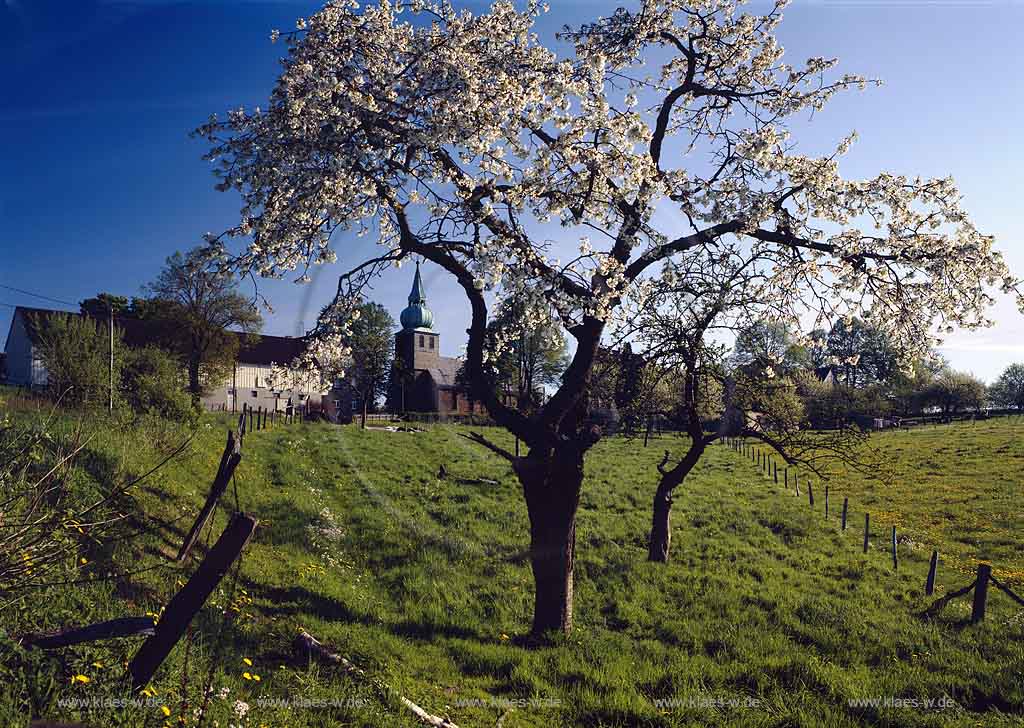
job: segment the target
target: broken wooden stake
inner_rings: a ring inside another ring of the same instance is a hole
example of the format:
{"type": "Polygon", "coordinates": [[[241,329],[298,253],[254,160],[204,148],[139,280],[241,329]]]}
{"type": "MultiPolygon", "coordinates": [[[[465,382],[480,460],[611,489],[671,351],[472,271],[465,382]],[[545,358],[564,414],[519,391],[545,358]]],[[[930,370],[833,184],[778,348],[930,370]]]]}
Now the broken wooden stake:
{"type": "Polygon", "coordinates": [[[236,439],[233,432],[229,430],[227,442],[218,470],[205,503],[192,527],[188,533],[177,556],[178,563],[185,560],[209,520],[218,501],[225,491],[237,466],[241,459],[240,444],[240,438],[236,439]]]}
{"type": "Polygon", "coordinates": [[[132,676],[133,689],[137,692],[147,685],[159,667],[185,632],[189,624],[240,554],[251,537],[258,523],[258,519],[243,513],[236,513],[225,530],[184,587],[171,599],[157,625],[155,633],[142,645],[127,668],[132,676]]]}
{"type": "Polygon", "coordinates": [[[72,627],[51,633],[36,635],[27,635],[21,639],[21,644],[27,648],[53,649],[76,644],[137,635],[141,634],[152,635],[155,630],[152,617],[124,617],[81,627],[72,627]]]}

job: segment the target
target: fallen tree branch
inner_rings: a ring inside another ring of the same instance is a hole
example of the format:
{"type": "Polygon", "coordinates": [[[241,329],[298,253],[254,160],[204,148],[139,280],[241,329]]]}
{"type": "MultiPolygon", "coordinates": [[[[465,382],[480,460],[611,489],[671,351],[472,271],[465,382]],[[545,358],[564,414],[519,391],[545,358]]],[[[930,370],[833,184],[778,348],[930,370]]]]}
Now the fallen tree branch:
{"type": "MultiPolygon", "coordinates": [[[[302,630],[294,641],[294,650],[309,659],[315,658],[321,661],[341,667],[347,673],[366,677],[366,672],[343,656],[330,650],[306,631],[302,630]]],[[[424,723],[439,728],[458,728],[458,726],[447,719],[429,713],[419,706],[403,696],[399,695],[400,702],[413,713],[424,723]]]]}
{"type": "Polygon", "coordinates": [[[514,463],[519,459],[508,451],[493,443],[488,440],[482,435],[476,432],[472,432],[468,434],[458,433],[460,436],[482,445],[493,452],[514,463]]]}
{"type": "Polygon", "coordinates": [[[86,642],[138,635],[152,635],[155,630],[153,619],[149,617],[126,617],[80,627],[73,627],[47,634],[27,635],[21,639],[21,644],[27,648],[53,649],[86,642]]]}

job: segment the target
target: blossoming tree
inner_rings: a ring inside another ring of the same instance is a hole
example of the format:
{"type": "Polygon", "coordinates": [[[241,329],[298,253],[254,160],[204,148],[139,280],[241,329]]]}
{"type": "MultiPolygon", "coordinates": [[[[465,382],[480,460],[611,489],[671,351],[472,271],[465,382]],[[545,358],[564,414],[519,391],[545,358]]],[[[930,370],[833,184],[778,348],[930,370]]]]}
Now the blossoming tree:
{"type": "Polygon", "coordinates": [[[587,452],[602,435],[586,418],[588,380],[605,327],[626,295],[658,284],[651,274],[662,261],[687,254],[715,257],[724,246],[744,245],[773,271],[760,293],[771,298],[782,288],[800,291],[786,303],[796,317],[799,299],[813,298],[828,286],[832,314],[850,311],[898,330],[905,339],[928,338],[933,325],[980,325],[990,285],[1013,286],[1003,261],[963,212],[951,179],[914,179],[887,173],[855,182],[839,177],[837,158],[851,140],[824,158],[797,154],[787,136],[787,120],[801,110],[821,108],[835,93],[867,83],[854,75],[829,78],[836,61],[815,57],[798,66],[787,64],[772,34],[781,18],[782,2],[760,16],[739,13],[729,0],[643,0],[640,5],[565,31],[557,51],[542,44],[532,26],[544,8],[532,0],[522,9],[502,0],[480,15],[418,0],[368,5],[343,0],[331,3],[284,36],[289,52],[268,106],[212,119],[198,130],[219,162],[220,189],[237,188],[244,200],[238,225],[210,242],[221,246],[234,235],[247,241],[234,260],[241,270],[272,277],[336,259],[353,235],[372,234],[380,240],[380,255],[352,264],[350,287],[410,255],[422,256],[453,276],[472,311],[465,362],[476,393],[496,421],[529,445],[521,458],[477,435],[478,441],[511,461],[523,488],[529,518],[535,593],[533,633],[571,630],[576,517],[587,452]],[[575,341],[573,357],[556,392],[537,410],[521,414],[498,400],[488,382],[483,340],[495,297],[528,301],[538,317],[556,317],[575,341]],[[600,239],[574,246],[584,232],[600,239]]]}

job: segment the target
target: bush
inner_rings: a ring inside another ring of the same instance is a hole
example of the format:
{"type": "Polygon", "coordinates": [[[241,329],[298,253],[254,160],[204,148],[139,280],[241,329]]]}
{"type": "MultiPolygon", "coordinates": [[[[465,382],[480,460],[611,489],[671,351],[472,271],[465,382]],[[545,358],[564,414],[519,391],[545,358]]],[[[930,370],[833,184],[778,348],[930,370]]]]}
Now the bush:
{"type": "Polygon", "coordinates": [[[194,422],[198,414],[187,391],[185,373],[179,361],[165,350],[152,346],[141,348],[127,353],[122,382],[123,397],[128,406],[137,413],[156,415],[177,421],[194,422]]]}
{"type": "MultiPolygon", "coordinates": [[[[65,314],[53,314],[45,317],[34,317],[30,324],[34,329],[40,357],[47,373],[47,388],[51,397],[69,406],[95,406],[109,403],[111,371],[110,334],[93,319],[65,314]]],[[[120,330],[115,328],[114,339],[113,382],[120,383],[125,352],[120,330]]]]}

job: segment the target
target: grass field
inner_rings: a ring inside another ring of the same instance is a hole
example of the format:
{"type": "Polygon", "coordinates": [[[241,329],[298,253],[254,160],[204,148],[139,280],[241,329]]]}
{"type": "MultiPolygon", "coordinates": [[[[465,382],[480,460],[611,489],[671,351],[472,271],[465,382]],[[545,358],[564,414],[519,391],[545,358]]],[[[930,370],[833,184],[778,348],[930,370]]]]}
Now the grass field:
{"type": "MultiPolygon", "coordinates": [[[[205,495],[219,458],[228,417],[206,417],[188,455],[167,465],[133,495],[152,533],[92,553],[81,575],[158,567],[117,580],[38,589],[0,616],[0,725],[22,722],[29,716],[81,720],[89,726],[191,724],[201,688],[213,664],[213,717],[220,726],[417,726],[397,701],[396,692],[466,728],[485,726],[1019,726],[1024,715],[1024,612],[999,591],[991,594],[986,622],[968,627],[969,599],[954,602],[933,623],[916,616],[930,602],[921,593],[932,547],[941,552],[937,596],[966,584],[975,558],[991,559],[997,572],[1019,587],[1024,566],[1021,544],[1024,425],[1004,420],[874,436],[898,476],[885,486],[841,474],[831,485],[833,514],[845,495],[851,499],[851,527],[845,534],[817,508],[759,475],[754,466],[726,447],[712,447],[697,473],[676,493],[672,564],[645,562],[651,500],[662,449],[681,447],[670,437],[643,444],[615,437],[599,444],[590,457],[579,519],[575,633],[552,647],[525,648],[532,601],[525,508],[508,465],[459,436],[459,428],[436,426],[415,435],[306,424],[250,434],[237,475],[240,507],[262,519],[233,591],[230,576],[197,620],[188,654],[180,644],[154,680],[155,704],[143,708],[69,707],[59,701],[124,696],[123,667],[140,640],[98,643],[43,654],[16,647],[12,635],[158,610],[195,566],[168,566],[205,495]],[[356,680],[293,660],[290,643],[303,627],[369,671],[370,679],[356,680]],[[877,698],[951,700],[943,709],[850,704],[877,698]],[[904,535],[899,573],[893,573],[887,550],[890,523],[904,535]],[[878,522],[868,555],[860,554],[864,509],[878,522]],[[453,475],[498,480],[497,486],[436,479],[442,461],[453,475]],[[337,703],[307,708],[259,705],[263,699],[337,703]],[[224,624],[219,610],[231,602],[240,616],[224,624]],[[250,705],[243,718],[232,712],[237,699],[250,705]]],[[[181,434],[157,428],[135,433],[100,427],[83,477],[122,479],[153,465],[181,434]]],[[[222,508],[214,526],[222,530],[227,518],[222,508]]]]}

